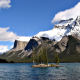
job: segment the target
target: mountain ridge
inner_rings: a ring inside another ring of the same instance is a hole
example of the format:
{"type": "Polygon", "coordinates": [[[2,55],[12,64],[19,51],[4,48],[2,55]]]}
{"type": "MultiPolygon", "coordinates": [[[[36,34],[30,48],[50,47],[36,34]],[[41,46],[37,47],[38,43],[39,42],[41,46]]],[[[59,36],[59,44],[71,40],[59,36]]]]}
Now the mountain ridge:
{"type": "Polygon", "coordinates": [[[0,56],[1,59],[7,59],[8,61],[19,62],[32,62],[32,58],[34,54],[37,57],[35,58],[36,60],[40,58],[38,57],[41,56],[45,55],[40,52],[42,51],[47,52],[47,54],[49,58],[49,62],[55,62],[55,55],[58,54],[59,54],[61,62],[65,62],[69,61],[67,62],[71,61],[73,62],[80,61],[79,59],[80,57],[79,55],[80,53],[80,49],[79,51],[80,47],[80,17],[78,16],[75,20],[71,18],[67,20],[62,20],[57,24],[55,26],[52,30],[40,32],[32,37],[28,37],[28,40],[26,41],[18,39],[19,40],[15,40],[14,45],[14,47],[9,51],[5,53],[0,56]],[[76,56],[78,56],[79,57],[77,60],[75,57],[76,56]],[[70,57],[67,55],[69,52],[70,57]],[[72,50],[73,48],[74,52],[72,50]],[[75,55],[74,53],[75,51],[75,55]],[[65,55],[67,56],[64,56],[65,55]]]}

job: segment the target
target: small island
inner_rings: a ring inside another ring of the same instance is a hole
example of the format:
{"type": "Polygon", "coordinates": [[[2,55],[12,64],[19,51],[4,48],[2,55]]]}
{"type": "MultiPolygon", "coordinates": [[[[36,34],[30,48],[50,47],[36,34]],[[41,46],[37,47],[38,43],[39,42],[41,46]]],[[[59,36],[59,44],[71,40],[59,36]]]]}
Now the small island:
{"type": "Polygon", "coordinates": [[[42,47],[40,51],[40,54],[36,60],[36,56],[33,54],[32,58],[33,56],[33,63],[32,67],[36,68],[40,68],[43,67],[41,68],[50,67],[64,67],[61,65],[59,65],[59,61],[60,61],[58,53],[57,52],[55,56],[56,64],[50,64],[49,65],[48,60],[47,47],[46,48],[42,47]]]}
{"type": "Polygon", "coordinates": [[[42,68],[49,67],[64,67],[62,65],[54,64],[47,64],[49,65],[45,64],[40,64],[36,65],[32,65],[32,67],[36,68],[39,68],[44,67],[42,68]]]}

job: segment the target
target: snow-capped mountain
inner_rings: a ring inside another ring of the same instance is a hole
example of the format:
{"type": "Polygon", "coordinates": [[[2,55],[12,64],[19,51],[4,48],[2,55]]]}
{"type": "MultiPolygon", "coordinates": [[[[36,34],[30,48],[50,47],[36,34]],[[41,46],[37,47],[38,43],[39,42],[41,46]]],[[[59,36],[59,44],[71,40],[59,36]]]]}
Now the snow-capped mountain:
{"type": "MultiPolygon", "coordinates": [[[[35,35],[33,35],[39,38],[42,37],[46,37],[52,40],[59,41],[61,40],[63,36],[73,35],[77,37],[79,37],[80,35],[80,16],[79,16],[75,19],[71,18],[66,20],[62,20],[60,21],[56,24],[55,25],[53,29],[51,30],[46,31],[42,31],[35,35]]],[[[16,40],[20,41],[24,41],[29,42],[32,37],[20,37],[16,40]]]]}
{"type": "Polygon", "coordinates": [[[75,19],[71,18],[67,20],[62,20],[57,24],[55,24],[55,26],[52,30],[39,32],[37,35],[34,36],[41,37],[46,37],[52,40],[60,41],[61,40],[63,36],[73,35],[77,37],[79,37],[80,35],[80,16],[79,16],[75,19]]]}
{"type": "Polygon", "coordinates": [[[14,47],[10,50],[4,54],[0,56],[2,57],[1,58],[3,57],[4,59],[7,58],[7,60],[15,62],[25,62],[25,59],[29,61],[31,59],[32,61],[32,55],[36,54],[34,55],[37,56],[36,58],[40,57],[38,55],[39,53],[41,56],[41,53],[40,51],[44,51],[46,50],[49,56],[48,57],[50,61],[50,58],[52,63],[53,59],[55,59],[53,55],[56,55],[54,54],[59,53],[61,57],[60,61],[62,58],[62,62],[68,61],[75,62],[75,55],[76,57],[77,55],[76,60],[77,61],[79,61],[80,63],[80,40],[75,38],[80,38],[80,18],[79,16],[75,19],[71,18],[67,20],[63,20],[59,21],[59,23],[55,25],[55,27],[51,30],[39,32],[39,33],[32,37],[20,37],[19,39],[15,40],[14,45],[14,47]]]}

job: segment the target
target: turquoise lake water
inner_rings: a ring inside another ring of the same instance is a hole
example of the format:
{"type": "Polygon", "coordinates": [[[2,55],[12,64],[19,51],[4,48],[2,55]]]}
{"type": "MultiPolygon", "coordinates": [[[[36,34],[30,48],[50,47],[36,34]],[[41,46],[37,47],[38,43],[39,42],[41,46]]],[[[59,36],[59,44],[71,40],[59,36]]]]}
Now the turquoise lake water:
{"type": "Polygon", "coordinates": [[[0,66],[0,80],[80,80],[80,63],[63,63],[59,64],[64,66],[65,67],[56,68],[52,67],[46,68],[34,68],[30,67],[33,65],[30,63],[12,63],[14,64],[4,63],[5,64],[1,63],[0,66]]]}

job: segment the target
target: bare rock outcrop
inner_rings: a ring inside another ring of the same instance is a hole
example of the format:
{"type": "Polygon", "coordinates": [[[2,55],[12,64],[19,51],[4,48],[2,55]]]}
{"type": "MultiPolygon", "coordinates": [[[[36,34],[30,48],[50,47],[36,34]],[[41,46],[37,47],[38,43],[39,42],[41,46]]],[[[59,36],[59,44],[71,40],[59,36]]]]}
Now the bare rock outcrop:
{"type": "Polygon", "coordinates": [[[13,50],[18,51],[19,50],[23,50],[26,46],[28,42],[24,41],[21,41],[15,40],[13,50]]]}

